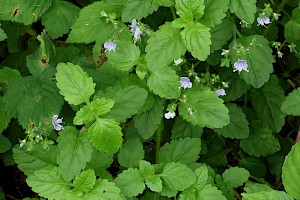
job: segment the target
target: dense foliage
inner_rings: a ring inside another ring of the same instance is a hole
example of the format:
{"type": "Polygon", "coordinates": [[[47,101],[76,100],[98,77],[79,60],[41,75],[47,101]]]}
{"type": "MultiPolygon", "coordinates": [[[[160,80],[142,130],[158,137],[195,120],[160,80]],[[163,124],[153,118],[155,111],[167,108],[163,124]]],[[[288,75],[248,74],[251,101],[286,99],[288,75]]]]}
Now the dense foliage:
{"type": "Polygon", "coordinates": [[[0,0],[0,150],[2,161],[1,171],[0,199],[98,200],[103,199],[119,200],[127,199],[231,200],[235,199],[254,200],[281,200],[300,199],[300,143],[299,119],[300,113],[299,65],[300,53],[300,0],[100,0],[72,0],[68,1],[50,0],[0,0]],[[31,187],[29,193],[21,188],[31,187]],[[14,173],[4,175],[11,168],[14,173]],[[14,187],[8,182],[13,179],[14,187]]]}

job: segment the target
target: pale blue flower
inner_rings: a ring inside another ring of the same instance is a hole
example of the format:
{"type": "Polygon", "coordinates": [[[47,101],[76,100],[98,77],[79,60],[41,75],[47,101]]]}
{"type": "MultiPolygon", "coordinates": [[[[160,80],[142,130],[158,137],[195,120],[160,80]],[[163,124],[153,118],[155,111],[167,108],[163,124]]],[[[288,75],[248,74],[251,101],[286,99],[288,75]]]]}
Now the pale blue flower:
{"type": "Polygon", "coordinates": [[[133,19],[130,26],[131,27],[131,31],[134,32],[134,31],[137,27],[137,23],[136,19],[133,19]]]}
{"type": "Polygon", "coordinates": [[[110,52],[111,51],[115,51],[115,50],[117,46],[115,43],[111,42],[105,42],[104,44],[104,48],[110,52]]]}
{"type": "Polygon", "coordinates": [[[134,33],[134,38],[137,40],[141,40],[141,37],[140,36],[142,33],[141,29],[137,26],[137,22],[136,19],[133,19],[130,26],[131,27],[130,31],[134,33]]]}
{"type": "Polygon", "coordinates": [[[233,72],[238,71],[239,73],[244,70],[244,71],[249,72],[248,67],[247,61],[245,60],[240,60],[240,59],[234,63],[234,68],[233,72]]]}
{"type": "Polygon", "coordinates": [[[176,114],[175,112],[168,112],[164,114],[164,117],[167,119],[173,118],[177,115],[176,114]]]}
{"type": "Polygon", "coordinates": [[[185,89],[187,88],[191,88],[192,86],[192,84],[189,78],[187,77],[181,77],[180,79],[181,87],[185,89]]]}
{"type": "Polygon", "coordinates": [[[52,119],[52,123],[54,127],[55,130],[59,131],[63,129],[64,129],[62,125],[60,124],[63,123],[62,120],[64,118],[60,118],[59,120],[58,115],[53,115],[52,119]]]}
{"type": "Polygon", "coordinates": [[[226,94],[225,90],[222,88],[223,89],[219,89],[215,91],[218,97],[219,96],[225,96],[226,94]]]}
{"type": "Polygon", "coordinates": [[[264,25],[267,25],[271,23],[270,19],[268,18],[270,17],[266,17],[264,18],[258,17],[257,20],[257,24],[258,22],[257,26],[261,25],[262,26],[267,27],[264,25]]]}

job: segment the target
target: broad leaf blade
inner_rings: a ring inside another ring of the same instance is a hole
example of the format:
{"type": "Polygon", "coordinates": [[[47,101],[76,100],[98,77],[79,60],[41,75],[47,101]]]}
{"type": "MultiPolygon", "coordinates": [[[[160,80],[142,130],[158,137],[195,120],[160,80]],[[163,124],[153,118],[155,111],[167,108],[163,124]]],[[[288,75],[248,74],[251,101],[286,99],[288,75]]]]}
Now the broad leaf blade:
{"type": "Polygon", "coordinates": [[[256,112],[257,117],[267,123],[272,130],[276,132],[279,132],[284,124],[285,120],[284,118],[285,116],[281,111],[281,105],[284,100],[284,92],[282,88],[280,87],[278,78],[275,76],[271,76],[268,82],[262,87],[258,89],[253,89],[252,91],[252,95],[251,97],[253,106],[256,112]]]}
{"type": "Polygon", "coordinates": [[[63,178],[67,181],[71,180],[81,172],[81,170],[85,168],[86,164],[91,158],[92,151],[92,147],[88,139],[85,134],[81,134],[77,129],[69,126],[67,126],[61,131],[57,139],[58,143],[57,148],[58,155],[57,158],[57,162],[59,165],[59,171],[63,178]]]}
{"type": "Polygon", "coordinates": [[[296,43],[300,38],[299,34],[298,34],[300,30],[300,12],[299,7],[293,10],[291,19],[285,24],[284,29],[285,29],[284,32],[285,37],[288,43],[296,43]]]}
{"type": "Polygon", "coordinates": [[[74,182],[73,182],[76,187],[76,190],[87,193],[88,192],[93,188],[96,182],[96,176],[94,170],[90,169],[89,169],[85,171],[82,171],[80,175],[75,178],[74,182]]]}
{"type": "Polygon", "coordinates": [[[0,120],[1,118],[0,123],[0,134],[8,127],[10,120],[10,116],[9,118],[8,114],[5,109],[5,105],[3,101],[3,99],[0,95],[0,120]]]}
{"type": "Polygon", "coordinates": [[[151,137],[155,132],[163,116],[163,111],[164,109],[162,101],[158,98],[155,98],[155,101],[152,108],[151,109],[140,114],[136,115],[133,117],[134,121],[134,125],[137,129],[139,134],[143,139],[147,139],[151,137]]]}
{"type": "Polygon", "coordinates": [[[178,109],[180,114],[186,121],[190,122],[194,125],[197,125],[202,127],[206,126],[210,128],[220,128],[230,123],[228,111],[229,112],[228,108],[223,104],[223,100],[218,97],[215,92],[207,90],[201,91],[194,89],[187,89],[184,94],[186,97],[186,102],[181,102],[178,109]],[[190,108],[193,111],[192,116],[189,112],[190,108]]]}
{"type": "Polygon", "coordinates": [[[148,79],[147,84],[149,88],[149,89],[153,91],[153,93],[158,95],[162,98],[173,99],[177,99],[180,95],[180,84],[179,77],[173,69],[169,67],[166,67],[162,68],[156,69],[152,71],[150,76],[148,79]]]}
{"type": "Polygon", "coordinates": [[[122,147],[119,152],[118,157],[118,161],[121,166],[124,167],[128,168],[132,167],[137,167],[139,166],[139,162],[144,159],[144,156],[145,152],[143,148],[143,144],[141,142],[138,138],[132,138],[128,140],[127,140],[122,147]]]}
{"type": "Polygon", "coordinates": [[[122,173],[118,174],[118,176],[115,180],[115,184],[121,189],[123,194],[128,197],[132,197],[142,193],[144,191],[145,187],[144,181],[139,170],[137,169],[130,168],[127,170],[122,171],[122,173]]]}
{"type": "Polygon", "coordinates": [[[5,107],[11,117],[17,117],[20,124],[26,129],[30,126],[35,125],[37,126],[45,121],[50,121],[51,116],[60,112],[63,102],[63,98],[59,95],[58,90],[54,82],[46,79],[38,79],[34,77],[25,77],[15,82],[10,89],[6,92],[4,97],[5,107]]]}
{"type": "Polygon", "coordinates": [[[223,181],[222,185],[223,184],[225,184],[227,187],[234,188],[241,186],[247,181],[250,176],[250,174],[246,169],[237,167],[230,167],[230,168],[224,171],[222,175],[223,181]]]}
{"type": "Polygon", "coordinates": [[[222,128],[216,129],[214,129],[215,132],[224,137],[228,138],[228,137],[233,139],[234,138],[238,139],[247,138],[249,135],[249,124],[246,118],[246,116],[243,112],[241,108],[240,108],[235,104],[226,104],[227,108],[229,109],[230,123],[222,128]]]}
{"type": "Polygon", "coordinates": [[[158,160],[162,163],[176,162],[180,162],[187,165],[192,163],[198,160],[201,149],[201,140],[198,138],[190,138],[186,137],[188,138],[182,138],[177,140],[173,140],[169,143],[167,143],[162,147],[160,148],[159,155],[160,160],[158,160]]]}
{"type": "Polygon", "coordinates": [[[256,0],[231,0],[230,6],[229,7],[231,12],[233,12],[242,20],[246,21],[246,22],[251,24],[253,23],[255,18],[255,14],[257,10],[256,5],[256,0]]]}
{"type": "Polygon", "coordinates": [[[78,105],[84,102],[90,101],[89,100],[90,96],[95,92],[95,85],[93,82],[92,78],[87,75],[87,74],[80,66],[70,63],[64,64],[66,63],[59,63],[57,67],[56,80],[57,78],[57,85],[60,90],[60,94],[64,96],[66,101],[67,101],[71,104],[78,105]]]}
{"type": "MultiPolygon", "coordinates": [[[[229,20],[228,19],[224,19],[221,24],[218,25],[211,29],[211,31],[210,31],[212,36],[211,37],[212,43],[210,49],[212,53],[217,50],[221,49],[224,45],[226,45],[229,40],[231,39],[233,32],[233,23],[229,20]]],[[[215,2],[214,0],[213,2],[215,2]]],[[[223,3],[223,0],[222,1],[223,3]]]]}
{"type": "Polygon", "coordinates": [[[285,113],[289,115],[298,116],[300,116],[300,109],[299,105],[300,97],[300,88],[299,88],[297,89],[296,89],[287,96],[282,104],[281,110],[285,113]]]}
{"type": "Polygon", "coordinates": [[[29,25],[36,21],[48,10],[52,3],[52,0],[46,0],[48,1],[40,0],[33,0],[29,1],[25,0],[1,0],[0,3],[0,7],[2,11],[0,13],[0,20],[4,20],[9,21],[22,23],[26,25],[29,25]]]}
{"type": "Polygon", "coordinates": [[[298,143],[293,146],[291,150],[286,157],[282,168],[282,178],[284,187],[286,191],[296,199],[300,199],[300,192],[298,187],[297,187],[300,183],[300,174],[299,170],[300,160],[300,143],[298,143]]]}
{"type": "Polygon", "coordinates": [[[95,122],[88,128],[87,133],[91,143],[97,150],[107,153],[112,154],[116,153],[122,145],[122,135],[121,128],[117,122],[115,120],[111,119],[103,119],[97,118],[95,122]]]}
{"type": "Polygon", "coordinates": [[[175,60],[181,57],[186,51],[186,49],[184,45],[180,36],[180,29],[179,29],[172,27],[171,23],[168,22],[163,25],[159,27],[159,30],[152,34],[150,38],[148,39],[146,49],[145,48],[146,53],[145,60],[146,58],[148,68],[150,71],[157,68],[164,67],[168,65],[174,60],[175,60]]]}
{"type": "Polygon", "coordinates": [[[180,33],[182,37],[183,42],[187,49],[193,56],[201,61],[205,61],[210,53],[211,38],[210,29],[206,26],[200,23],[196,23],[194,24],[184,28],[184,30],[180,33]]]}
{"type": "Polygon", "coordinates": [[[127,0],[122,15],[122,21],[125,22],[129,22],[134,19],[139,20],[146,17],[156,11],[157,11],[158,7],[159,7],[157,3],[155,1],[149,0],[127,0]]]}
{"type": "Polygon", "coordinates": [[[52,39],[58,38],[64,34],[68,33],[72,25],[78,17],[79,16],[80,8],[74,5],[74,4],[67,1],[54,1],[52,6],[50,8],[42,17],[42,22],[45,27],[46,32],[47,32],[52,39]]]}
{"type": "MultiPolygon", "coordinates": [[[[264,83],[268,81],[271,73],[273,72],[273,67],[272,63],[275,61],[272,54],[272,50],[269,46],[269,41],[260,35],[252,35],[238,40],[238,42],[245,46],[250,47],[246,57],[249,72],[243,71],[240,73],[240,77],[247,83],[251,85],[255,88],[259,88],[264,85],[264,83]]],[[[233,53],[231,59],[233,65],[238,59],[238,55],[235,53],[233,53]]],[[[230,46],[233,48],[233,42],[230,46]]]]}
{"type": "Polygon", "coordinates": [[[262,156],[266,156],[270,154],[273,154],[280,150],[280,146],[279,142],[275,137],[273,134],[271,129],[265,124],[260,121],[256,120],[258,121],[252,121],[251,124],[250,131],[250,135],[248,138],[240,140],[240,145],[241,149],[248,153],[249,155],[253,155],[257,157],[262,156]]]}
{"type": "Polygon", "coordinates": [[[184,120],[180,117],[176,117],[175,122],[173,125],[171,139],[176,139],[189,137],[194,138],[201,138],[203,132],[203,128],[199,126],[195,126],[188,122],[184,120]]]}
{"type": "Polygon", "coordinates": [[[11,149],[12,145],[8,138],[2,135],[0,135],[0,153],[4,153],[10,149],[11,149]]]}
{"type": "Polygon", "coordinates": [[[204,3],[205,7],[204,14],[200,20],[201,23],[209,27],[213,27],[221,23],[221,21],[226,15],[226,11],[228,10],[228,6],[229,0],[205,0],[204,3]]]}
{"type": "Polygon", "coordinates": [[[61,176],[57,167],[52,166],[48,166],[48,167],[43,168],[36,171],[32,174],[30,174],[26,180],[27,184],[31,187],[33,191],[37,193],[42,197],[44,197],[51,200],[53,199],[61,200],[65,199],[65,198],[67,194],[70,189],[70,183],[66,182],[61,176]]]}

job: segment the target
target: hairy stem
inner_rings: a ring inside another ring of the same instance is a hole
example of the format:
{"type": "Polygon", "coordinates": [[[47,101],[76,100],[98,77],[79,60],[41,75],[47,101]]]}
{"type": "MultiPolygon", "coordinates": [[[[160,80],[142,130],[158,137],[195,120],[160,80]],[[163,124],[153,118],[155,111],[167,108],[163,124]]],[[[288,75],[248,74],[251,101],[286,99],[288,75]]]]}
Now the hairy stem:
{"type": "Polygon", "coordinates": [[[159,163],[159,154],[161,139],[161,135],[163,128],[163,123],[164,121],[162,117],[161,123],[160,123],[156,132],[156,142],[155,155],[155,159],[156,163],[159,163]]]}

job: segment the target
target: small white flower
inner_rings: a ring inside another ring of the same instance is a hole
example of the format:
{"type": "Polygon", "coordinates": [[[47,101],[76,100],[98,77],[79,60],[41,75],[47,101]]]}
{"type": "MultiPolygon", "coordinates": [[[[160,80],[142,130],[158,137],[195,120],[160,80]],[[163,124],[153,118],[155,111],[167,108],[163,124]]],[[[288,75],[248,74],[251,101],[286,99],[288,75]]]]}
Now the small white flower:
{"type": "Polygon", "coordinates": [[[168,112],[164,114],[164,117],[167,119],[173,118],[177,115],[176,114],[175,112],[168,112]]]}
{"type": "Polygon", "coordinates": [[[53,115],[52,119],[52,123],[54,127],[55,130],[59,131],[63,129],[63,126],[60,124],[63,123],[62,120],[64,118],[60,118],[59,120],[58,115],[53,115]]]}
{"type": "Polygon", "coordinates": [[[180,79],[181,87],[185,89],[187,88],[191,88],[192,86],[192,84],[189,78],[187,77],[181,77],[180,79]]]}
{"type": "Polygon", "coordinates": [[[193,115],[193,112],[191,108],[188,108],[188,111],[191,116],[193,115]]]}
{"type": "Polygon", "coordinates": [[[270,19],[269,18],[269,17],[264,18],[258,17],[257,20],[257,24],[258,22],[257,26],[261,25],[262,26],[267,27],[264,25],[267,25],[271,23],[270,19]]]}
{"type": "Polygon", "coordinates": [[[240,60],[240,59],[234,63],[234,68],[233,72],[238,71],[239,73],[244,70],[244,71],[249,72],[248,67],[247,61],[245,60],[240,60]]]}
{"type": "Polygon", "coordinates": [[[104,43],[104,47],[107,51],[111,52],[109,51],[114,51],[114,53],[117,46],[115,43],[111,42],[106,42],[104,43]]]}
{"type": "Polygon", "coordinates": [[[174,60],[174,65],[176,65],[176,66],[182,63],[184,61],[182,60],[184,59],[180,58],[176,60],[174,60]]]}
{"type": "Polygon", "coordinates": [[[215,91],[218,97],[219,96],[225,96],[226,94],[225,90],[222,88],[223,89],[219,89],[215,91]]]}

